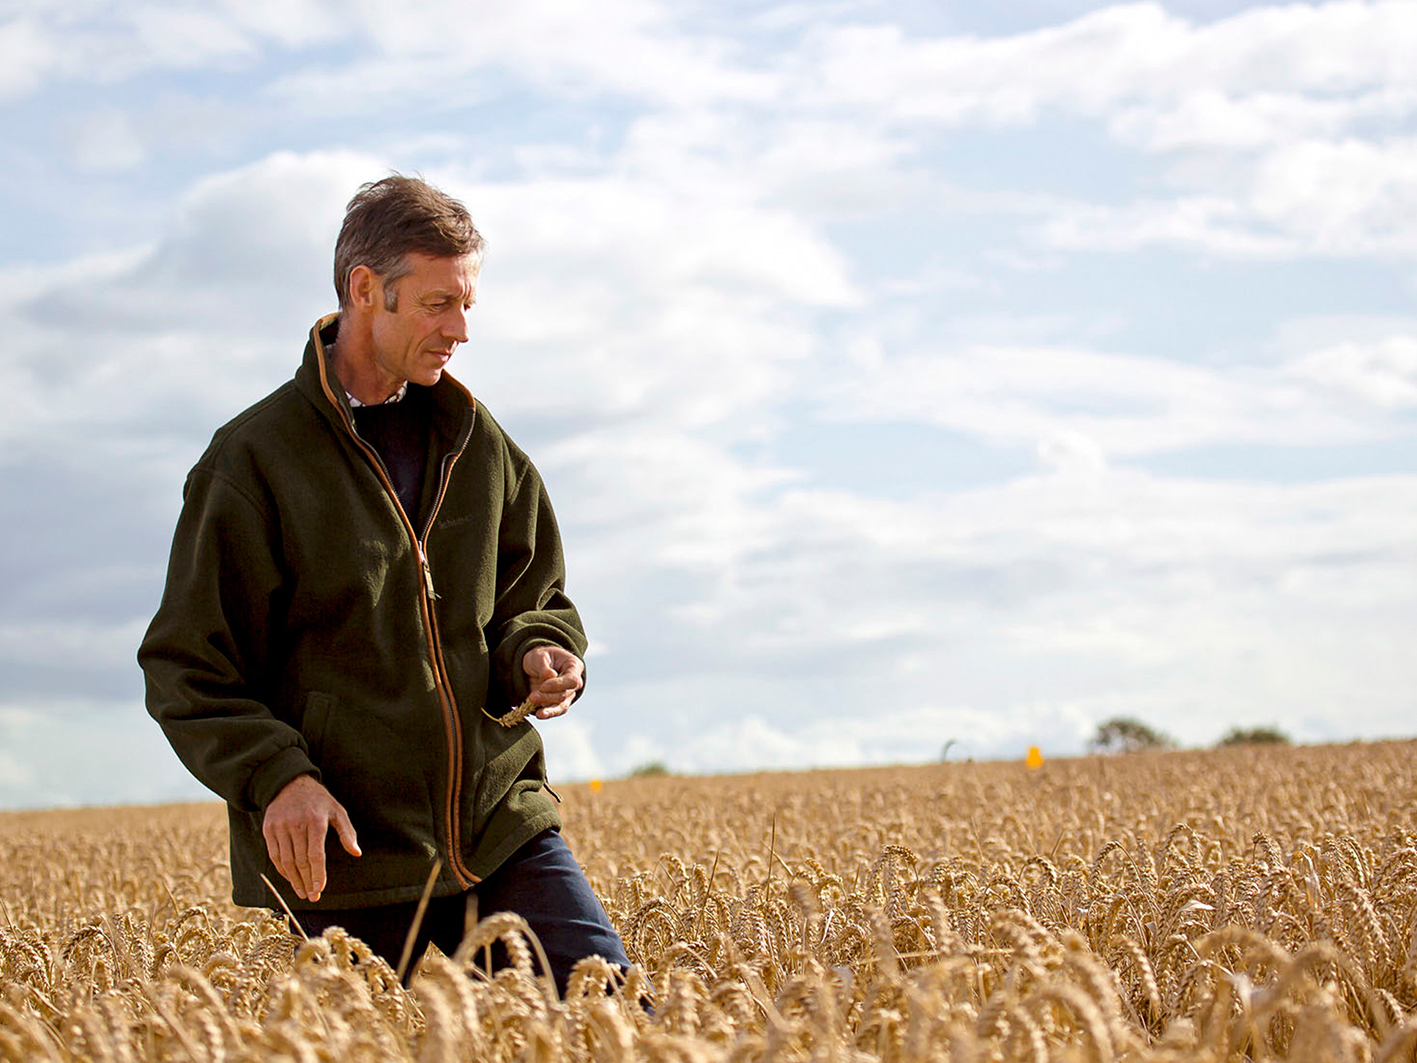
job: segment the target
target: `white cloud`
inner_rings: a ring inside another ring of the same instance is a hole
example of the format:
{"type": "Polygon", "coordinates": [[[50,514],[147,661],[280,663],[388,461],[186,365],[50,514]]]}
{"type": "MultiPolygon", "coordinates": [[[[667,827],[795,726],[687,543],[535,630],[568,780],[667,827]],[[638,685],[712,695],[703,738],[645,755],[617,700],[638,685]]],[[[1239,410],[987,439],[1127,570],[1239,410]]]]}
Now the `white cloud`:
{"type": "MultiPolygon", "coordinates": [[[[1158,2],[1104,7],[1063,24],[1007,36],[911,39],[897,25],[824,26],[808,35],[803,52],[793,60],[798,101],[804,105],[854,105],[880,108],[898,120],[916,123],[1013,125],[1036,122],[1050,108],[1097,118],[1121,106],[1170,108],[1182,101],[1207,101],[1206,93],[1250,95],[1362,93],[1375,87],[1417,85],[1408,57],[1417,45],[1417,10],[1404,0],[1370,3],[1342,0],[1331,4],[1257,8],[1200,27],[1168,14],[1158,2]]],[[[1221,128],[1221,143],[1233,137],[1233,129],[1221,128]]]]}
{"type": "Polygon", "coordinates": [[[0,702],[0,808],[69,806],[109,803],[116,801],[148,803],[209,799],[213,796],[193,780],[167,744],[158,725],[149,718],[140,703],[69,698],[38,700],[23,704],[0,702]]]}
{"type": "Polygon", "coordinates": [[[21,96],[37,87],[56,62],[57,49],[41,28],[28,18],[0,23],[0,101],[21,96]]]}
{"type": "Polygon", "coordinates": [[[1038,237],[1049,247],[1065,250],[1133,251],[1150,245],[1197,247],[1226,256],[1241,258],[1276,258],[1293,256],[1304,250],[1300,241],[1291,235],[1255,226],[1256,219],[1233,199],[1214,195],[1195,195],[1166,200],[1147,200],[1116,206],[1076,203],[1058,210],[1037,227],[1038,237]]]}
{"type": "Polygon", "coordinates": [[[869,759],[861,741],[860,730],[836,720],[829,726],[817,725],[806,728],[776,726],[759,715],[753,714],[722,724],[708,726],[694,746],[679,753],[672,767],[682,770],[737,770],[798,768],[863,763],[869,759]]]}
{"type": "Polygon", "coordinates": [[[799,770],[828,767],[958,761],[976,758],[1021,758],[1031,744],[1041,745],[1046,756],[1077,754],[1099,720],[1120,713],[1137,714],[1137,705],[1118,705],[1118,699],[1106,697],[1065,701],[1045,697],[1009,705],[1005,711],[935,704],[883,690],[875,703],[861,706],[856,713],[817,718],[781,718],[755,713],[735,720],[705,724],[693,742],[674,750],[666,759],[670,770],[688,772],[734,772],[768,770],[799,770]]]}
{"type": "Polygon", "coordinates": [[[8,26],[17,87],[31,84],[38,58],[64,39],[64,67],[71,76],[124,77],[143,70],[255,59],[268,44],[292,49],[350,36],[364,45],[338,66],[318,66],[276,79],[271,88],[277,97],[306,108],[348,110],[359,86],[435,101],[479,71],[502,70],[552,94],[613,93],[681,113],[742,104],[821,115],[846,107],[911,125],[1028,124],[1055,109],[1097,119],[1127,109],[1118,131],[1159,148],[1194,141],[1208,125],[1221,146],[1269,139],[1260,127],[1332,132],[1340,123],[1409,113],[1417,84],[1408,59],[1417,46],[1417,16],[1406,0],[1256,8],[1201,26],[1171,15],[1158,2],[1106,6],[1055,26],[993,37],[913,38],[866,5],[817,6],[813,19],[741,20],[733,37],[704,31],[686,11],[654,0],[626,0],[593,8],[547,0],[469,11],[452,0],[367,0],[338,9],[322,2],[257,3],[229,3],[196,12],[167,5],[91,3],[79,9],[49,5],[8,26]],[[795,48],[782,48],[784,26],[801,33],[795,48]],[[438,64],[439,78],[427,80],[428,63],[438,64]]]}
{"type": "Polygon", "coordinates": [[[681,429],[752,421],[750,414],[781,392],[794,365],[813,351],[809,314],[820,307],[851,307],[861,300],[842,252],[784,207],[762,205],[741,182],[705,181],[681,158],[678,171],[653,182],[636,173],[493,184],[450,173],[443,184],[475,207],[478,222],[489,242],[472,343],[453,370],[489,400],[498,416],[543,421],[556,396],[577,396],[577,418],[642,418],[681,429]]]}
{"type": "Polygon", "coordinates": [[[0,750],[0,794],[27,795],[32,792],[35,780],[33,770],[6,752],[0,750]]]}
{"type": "Polygon", "coordinates": [[[1190,245],[1231,257],[1417,253],[1417,236],[1404,197],[1413,180],[1412,144],[1404,135],[1417,108],[1417,76],[1407,58],[1417,46],[1417,6],[1404,2],[1341,2],[1251,9],[1201,27],[1170,15],[1157,3],[1110,6],[1057,26],[1002,37],[909,38],[897,25],[825,25],[805,37],[803,47],[785,63],[792,73],[789,97],[805,113],[842,108],[874,115],[877,125],[908,131],[922,144],[932,128],[1041,127],[1056,113],[1099,121],[1123,144],[1152,152],[1207,155],[1225,162],[1203,167],[1174,166],[1168,175],[1177,193],[1120,203],[1020,204],[1025,213],[1044,212],[1039,234],[1052,247],[1122,251],[1153,244],[1190,245]]]}
{"type": "MultiPolygon", "coordinates": [[[[938,176],[923,169],[915,158],[923,145],[920,137],[884,127],[876,116],[817,111],[797,112],[716,106],[687,110],[652,111],[630,122],[611,164],[661,188],[694,189],[696,195],[728,201],[749,197],[777,211],[805,220],[827,217],[863,219],[877,216],[886,204],[896,211],[938,211],[940,198],[947,197],[952,210],[968,210],[982,197],[944,186],[938,176]]],[[[1000,205],[990,202],[987,209],[998,210],[1000,205]]],[[[742,250],[752,253],[751,243],[742,250]]]]}
{"type": "Polygon", "coordinates": [[[60,460],[105,440],[129,454],[142,439],[188,433],[187,445],[204,443],[215,427],[288,377],[297,363],[310,322],[335,301],[328,258],[345,201],[359,182],[384,169],[373,158],[349,153],[316,153],[303,157],[279,153],[245,167],[200,181],[177,205],[167,231],[150,246],[46,268],[15,270],[0,303],[9,341],[0,366],[0,378],[15,388],[16,408],[0,430],[11,454],[44,452],[60,460]],[[81,363],[72,354],[81,349],[88,353],[81,363]],[[85,425],[83,437],[74,435],[75,424],[85,425]]]}
{"type": "Polygon", "coordinates": [[[138,53],[150,65],[165,68],[196,67],[234,57],[255,59],[256,43],[224,14],[174,5],[149,5],[133,6],[125,20],[132,32],[138,53]]]}
{"type": "Polygon", "coordinates": [[[629,0],[592,7],[552,0],[482,7],[472,17],[465,5],[449,0],[419,0],[415,3],[365,0],[351,8],[354,19],[374,56],[338,67],[319,67],[280,79],[271,88],[276,97],[302,106],[343,111],[350,106],[349,90],[361,84],[411,87],[417,92],[432,64],[440,72],[435,96],[472,74],[495,69],[508,70],[532,85],[560,94],[608,93],[686,107],[718,100],[768,99],[774,92],[774,78],[735,63],[733,42],[685,32],[669,6],[649,0],[629,0]]]}
{"type": "Polygon", "coordinates": [[[1373,343],[1345,342],[1313,352],[1300,358],[1287,369],[1295,376],[1384,409],[1399,409],[1417,406],[1417,338],[1409,335],[1392,335],[1373,343]]]}
{"type": "Polygon", "coordinates": [[[1108,121],[1109,130],[1120,140],[1151,151],[1166,152],[1203,149],[1234,150],[1259,149],[1317,137],[1340,138],[1357,122],[1399,123],[1417,110],[1417,87],[1398,86],[1381,88],[1347,97],[1308,96],[1297,93],[1257,92],[1231,95],[1217,87],[1205,87],[1184,93],[1167,106],[1146,105],[1122,106],[1108,121]]]}
{"type": "Polygon", "coordinates": [[[561,780],[581,781],[604,777],[606,773],[603,762],[592,741],[595,729],[581,718],[586,714],[579,701],[567,715],[546,721],[535,721],[534,725],[542,737],[548,767],[553,787],[559,787],[561,780]]]}
{"type": "MultiPolygon", "coordinates": [[[[1152,152],[1238,156],[1221,179],[1176,169],[1177,195],[1122,204],[994,204],[993,210],[1047,211],[1040,233],[1055,247],[1121,250],[1156,243],[1197,246],[1229,256],[1413,252],[1417,237],[1401,207],[1412,167],[1405,143],[1364,138],[1400,136],[1417,106],[1417,80],[1407,59],[1417,46],[1417,12],[1404,0],[1256,8],[1202,26],[1172,15],[1156,2],[1106,6],[1056,26],[991,37],[913,37],[872,10],[840,5],[806,26],[786,49],[776,29],[745,20],[733,37],[704,32],[685,11],[651,0],[627,0],[591,9],[552,0],[481,10],[474,19],[453,0],[421,0],[416,5],[369,0],[342,10],[311,2],[272,5],[266,0],[257,8],[235,4],[194,12],[149,4],[123,9],[93,3],[83,20],[52,7],[5,27],[0,52],[15,51],[9,93],[22,94],[50,71],[81,78],[122,79],[145,70],[257,62],[273,48],[299,49],[345,37],[354,47],[333,66],[323,56],[266,83],[263,97],[285,110],[325,116],[364,114],[381,105],[444,111],[490,96],[508,78],[554,99],[610,93],[647,112],[631,118],[623,161],[646,179],[675,189],[696,173],[751,175],[759,202],[785,195],[797,209],[865,215],[884,198],[940,204],[930,209],[974,209],[923,177],[914,162],[942,128],[1039,126],[1057,113],[1099,122],[1124,144],[1152,152]]],[[[116,123],[80,156],[117,166],[138,156],[116,123]]],[[[269,122],[237,122],[248,133],[269,122]]]]}
{"type": "Polygon", "coordinates": [[[1411,209],[1411,190],[1417,180],[1417,140],[1407,139],[1376,143],[1349,139],[1332,143],[1307,141],[1291,142],[1269,154],[1260,165],[1247,199],[1250,212],[1262,222],[1300,238],[1308,248],[1329,253],[1417,253],[1417,222],[1411,209]]]}
{"type": "MultiPolygon", "coordinates": [[[[695,764],[820,764],[830,748],[844,761],[873,758],[868,742],[853,748],[830,746],[857,713],[869,713],[881,743],[905,744],[914,733],[959,734],[943,722],[923,732],[907,718],[894,730],[867,707],[873,702],[938,704],[941,698],[995,717],[991,749],[1018,733],[1018,701],[1084,705],[1132,697],[1187,741],[1212,741],[1233,719],[1282,718],[1289,727],[1344,706],[1342,729],[1361,734],[1401,733],[1406,726],[1410,672],[1401,617],[1417,605],[1417,481],[1410,477],[1285,488],[1159,480],[1131,472],[1096,473],[1091,490],[1081,491],[1069,477],[1045,476],[997,487],[900,503],[798,490],[773,507],[767,544],[747,544],[723,565],[725,575],[705,588],[691,628],[707,673],[738,668],[758,674],[752,701],[745,705],[731,695],[689,697],[691,705],[741,705],[721,726],[719,746],[694,738],[695,764]],[[786,732],[806,728],[795,754],[738,733],[745,712],[768,703],[780,706],[786,732]],[[825,708],[820,726],[810,723],[817,702],[825,708]]],[[[1077,727],[1068,748],[1079,749],[1083,728],[1077,727]]]]}
{"type": "Polygon", "coordinates": [[[716,285],[754,299],[778,299],[810,306],[848,306],[858,302],[842,252],[789,210],[759,203],[756,188],[739,173],[724,174],[661,142],[655,172],[644,174],[633,166],[629,173],[598,177],[531,180],[510,184],[450,180],[475,205],[490,240],[502,244],[508,262],[541,261],[554,252],[558,281],[591,279],[594,269],[613,270],[612,279],[630,284],[635,295],[648,288],[716,285]]]}
{"type": "Polygon", "coordinates": [[[249,33],[274,41],[283,47],[295,48],[339,37],[349,32],[343,5],[330,3],[326,0],[222,0],[223,14],[249,33]]]}
{"type": "Polygon", "coordinates": [[[130,170],[140,165],[146,158],[146,150],[128,115],[115,109],[106,109],[90,113],[80,120],[77,127],[73,149],[75,163],[84,171],[107,172],[130,170]]]}
{"type": "Polygon", "coordinates": [[[1085,482],[1095,481],[1107,467],[1106,453],[1092,438],[1076,430],[1063,429],[1043,438],[1038,445],[1038,457],[1055,475],[1068,477],[1085,482]]]}
{"type": "Polygon", "coordinates": [[[613,773],[619,775],[627,774],[639,768],[653,764],[665,764],[666,758],[665,750],[661,741],[639,732],[632,732],[623,736],[623,741],[617,743],[619,749],[612,765],[613,773]]]}
{"type": "Polygon", "coordinates": [[[157,2],[119,3],[114,0],[66,0],[62,3],[34,2],[23,16],[0,24],[0,98],[21,96],[37,89],[48,79],[69,79],[107,83],[120,82],[151,71],[175,71],[247,66],[257,61],[269,41],[284,47],[308,46],[342,33],[341,21],[331,8],[317,0],[227,0],[198,10],[186,5],[157,2]]]}
{"type": "MultiPolygon", "coordinates": [[[[921,744],[969,734],[975,756],[997,753],[1016,741],[1031,712],[1066,714],[1045,727],[1051,752],[1076,752],[1100,714],[1141,713],[1192,742],[1212,742],[1231,722],[1279,720],[1299,737],[1332,737],[1313,724],[1344,704],[1344,733],[1379,734],[1403,731],[1409,673],[1400,617],[1416,604],[1417,481],[1409,477],[1286,487],[1177,481],[1101,466],[1082,440],[1069,440],[1083,462],[1060,461],[1054,472],[994,487],[897,501],[800,487],[731,506],[713,489],[632,511],[624,523],[585,528],[573,517],[577,594],[606,638],[647,653],[644,614],[658,618],[651,646],[668,649],[679,709],[645,737],[644,749],[684,770],[907,759],[921,744]],[[704,519],[712,555],[653,550],[659,542],[685,542],[695,519],[704,519]],[[929,711],[885,720],[875,706],[905,701],[929,711]],[[852,730],[858,713],[873,721],[870,736],[852,730]],[[688,587],[672,578],[675,570],[702,575],[688,587]]],[[[625,720],[654,718],[656,693],[617,686],[617,708],[625,720]]],[[[593,491],[610,513],[636,491],[651,499],[658,485],[627,481],[617,492],[608,478],[593,491]]],[[[652,653],[644,663],[651,676],[663,663],[652,653]]]]}
{"type": "Polygon", "coordinates": [[[751,498],[788,477],[782,470],[749,466],[733,457],[723,446],[663,427],[641,429],[626,424],[611,430],[578,435],[537,452],[539,464],[577,482],[577,524],[620,532],[642,523],[651,534],[643,537],[649,558],[712,571],[726,559],[724,555],[752,541],[758,519],[751,498]]]}
{"type": "Polygon", "coordinates": [[[137,647],[148,624],[147,617],[110,624],[87,619],[43,622],[32,621],[0,623],[0,661],[31,666],[44,666],[68,671],[130,668],[137,647]]]}
{"type": "Polygon", "coordinates": [[[1336,141],[1292,140],[1276,145],[1207,192],[1114,205],[1074,203],[1055,210],[1040,223],[1038,232],[1045,243],[1057,248],[1126,251],[1157,244],[1196,248],[1233,257],[1291,257],[1299,255],[1368,256],[1417,254],[1417,226],[1408,205],[1409,191],[1417,177],[1417,141],[1407,138],[1376,142],[1348,138],[1336,141]]]}
{"type": "MultiPolygon", "coordinates": [[[[1316,367],[1333,364],[1335,355],[1305,355],[1295,366],[1216,368],[1152,357],[1045,346],[980,346],[893,356],[843,369],[819,389],[824,416],[837,421],[903,421],[932,424],[1003,444],[1042,447],[1045,461],[1060,448],[1077,457],[1080,447],[1093,455],[1087,464],[1096,464],[1109,456],[1132,456],[1218,443],[1310,444],[1360,442],[1393,434],[1398,427],[1332,393],[1333,378],[1316,367]]],[[[1389,354],[1372,359],[1365,380],[1383,379],[1390,390],[1405,345],[1399,340],[1389,354]]]]}

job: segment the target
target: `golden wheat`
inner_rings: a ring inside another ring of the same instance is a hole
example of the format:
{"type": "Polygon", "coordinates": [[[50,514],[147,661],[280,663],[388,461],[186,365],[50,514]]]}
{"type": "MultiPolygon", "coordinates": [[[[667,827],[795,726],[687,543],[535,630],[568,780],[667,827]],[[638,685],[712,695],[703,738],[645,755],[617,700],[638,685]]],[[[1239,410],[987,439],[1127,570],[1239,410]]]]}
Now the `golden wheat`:
{"type": "Polygon", "coordinates": [[[389,966],[340,930],[304,942],[273,914],[230,905],[222,809],[209,805],[0,814],[0,1060],[137,1061],[579,1061],[976,1061],[1413,1060],[1417,1041],[1417,743],[1384,743],[1322,748],[1247,748],[1050,762],[1035,771],[1016,764],[972,764],[714,778],[656,778],[563,789],[566,832],[638,966],[626,983],[600,959],[583,961],[558,1000],[524,922],[505,913],[478,921],[453,958],[431,952],[407,991],[389,966]],[[489,977],[478,959],[499,940],[512,963],[489,977]]]}

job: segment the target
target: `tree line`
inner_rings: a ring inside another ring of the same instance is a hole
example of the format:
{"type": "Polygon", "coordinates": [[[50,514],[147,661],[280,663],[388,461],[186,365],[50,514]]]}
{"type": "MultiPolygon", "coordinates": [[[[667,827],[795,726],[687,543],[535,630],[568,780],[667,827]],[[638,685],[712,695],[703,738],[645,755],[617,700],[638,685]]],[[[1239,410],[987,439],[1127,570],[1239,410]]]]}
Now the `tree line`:
{"type": "MultiPolygon", "coordinates": [[[[1089,752],[1132,752],[1176,748],[1178,743],[1170,736],[1133,717],[1118,716],[1101,722],[1088,745],[1089,752]]],[[[1233,727],[1222,736],[1216,744],[1220,747],[1246,745],[1287,745],[1292,741],[1287,734],[1275,726],[1233,727]]]]}

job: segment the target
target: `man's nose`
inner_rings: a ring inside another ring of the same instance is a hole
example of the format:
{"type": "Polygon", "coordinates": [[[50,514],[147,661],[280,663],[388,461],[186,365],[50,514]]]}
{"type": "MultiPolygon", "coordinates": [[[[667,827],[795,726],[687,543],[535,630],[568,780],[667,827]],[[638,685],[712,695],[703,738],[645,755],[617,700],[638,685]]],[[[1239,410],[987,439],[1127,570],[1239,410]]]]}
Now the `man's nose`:
{"type": "Polygon", "coordinates": [[[467,342],[469,338],[467,321],[468,309],[461,307],[453,309],[451,322],[446,330],[448,337],[453,340],[460,343],[467,342]]]}

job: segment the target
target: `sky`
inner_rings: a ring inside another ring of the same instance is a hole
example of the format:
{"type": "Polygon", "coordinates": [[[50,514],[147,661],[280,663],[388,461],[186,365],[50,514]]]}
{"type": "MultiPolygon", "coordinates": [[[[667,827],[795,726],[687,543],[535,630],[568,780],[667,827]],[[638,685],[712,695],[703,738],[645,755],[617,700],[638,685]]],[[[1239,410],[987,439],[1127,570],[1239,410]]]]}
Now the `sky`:
{"type": "Polygon", "coordinates": [[[603,0],[599,2],[7,0],[0,17],[0,525],[0,808],[201,798],[144,709],[135,649],[158,602],[184,477],[219,425],[291,377],[313,320],[334,308],[330,255],[345,204],[359,184],[395,171],[419,174],[466,202],[489,245],[468,341],[450,367],[538,464],[558,511],[573,597],[590,633],[587,692],[566,717],[542,723],[552,781],[616,776],[653,760],[688,773],[937,760],[1079,753],[1103,719],[1131,715],[1189,745],[1210,745],[1232,726],[1276,725],[1301,742],[1412,735],[1417,681],[1417,334],[1417,1],[1264,5],[1232,2],[603,0]]]}

